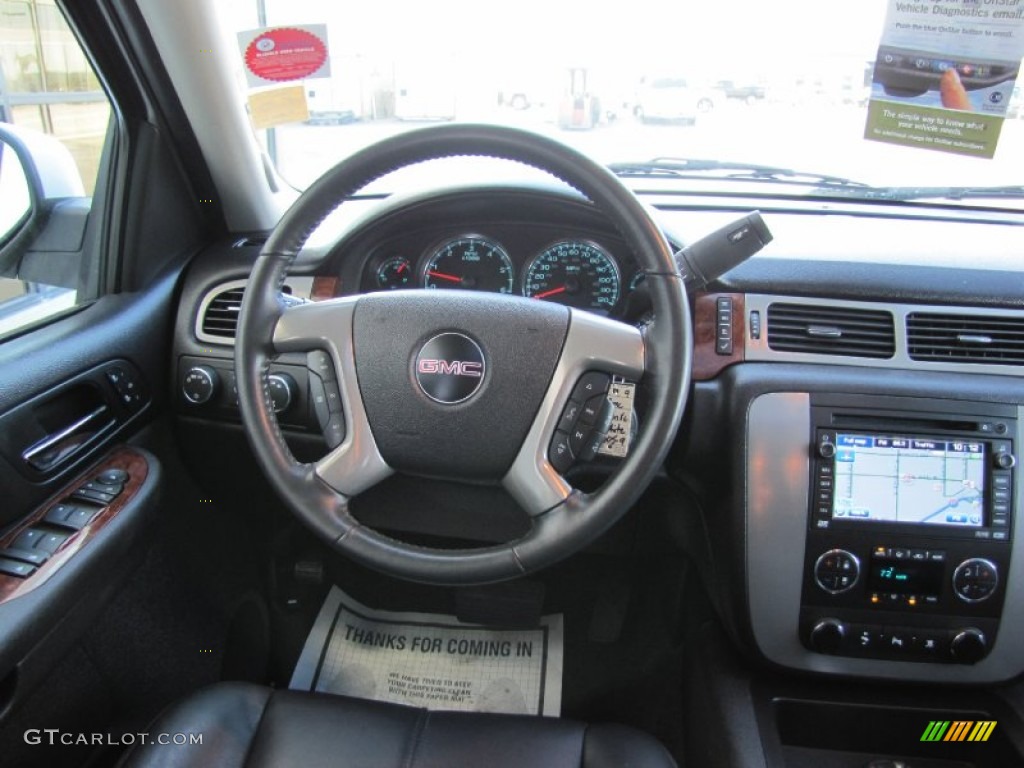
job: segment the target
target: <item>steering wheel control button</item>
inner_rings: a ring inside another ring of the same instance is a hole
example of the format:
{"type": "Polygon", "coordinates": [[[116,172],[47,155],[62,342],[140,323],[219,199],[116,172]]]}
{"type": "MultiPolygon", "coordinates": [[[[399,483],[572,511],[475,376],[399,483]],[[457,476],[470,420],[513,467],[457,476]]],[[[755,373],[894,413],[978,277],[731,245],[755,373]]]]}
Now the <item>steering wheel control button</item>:
{"type": "Polygon", "coordinates": [[[445,405],[452,405],[464,402],[474,396],[482,386],[486,373],[486,363],[484,355],[478,344],[466,335],[454,331],[435,336],[422,346],[415,360],[415,377],[421,391],[433,401],[445,405]]]}
{"type": "Polygon", "coordinates": [[[816,561],[813,573],[815,581],[819,588],[831,594],[840,594],[853,588],[859,579],[860,569],[860,564],[856,556],[846,550],[834,549],[822,554],[816,561]]]}
{"type": "Polygon", "coordinates": [[[331,415],[324,429],[324,437],[328,447],[332,450],[343,443],[346,435],[346,430],[344,416],[340,413],[336,413],[331,415]]]}
{"type": "Polygon", "coordinates": [[[971,558],[961,563],[955,570],[953,576],[953,589],[958,598],[967,603],[975,603],[982,602],[990,598],[995,592],[999,583],[997,567],[991,561],[980,558],[971,558]]]}
{"type": "Polygon", "coordinates": [[[571,448],[570,438],[567,433],[560,431],[556,431],[549,448],[549,460],[553,468],[561,474],[568,470],[574,462],[575,458],[571,448]]]}
{"type": "Polygon", "coordinates": [[[572,431],[581,412],[582,404],[574,400],[570,400],[565,407],[562,413],[557,429],[566,432],[572,431]]]}
{"type": "Polygon", "coordinates": [[[572,393],[571,399],[582,402],[587,400],[595,395],[606,393],[610,385],[611,378],[608,374],[595,371],[585,373],[581,376],[572,393]]]}

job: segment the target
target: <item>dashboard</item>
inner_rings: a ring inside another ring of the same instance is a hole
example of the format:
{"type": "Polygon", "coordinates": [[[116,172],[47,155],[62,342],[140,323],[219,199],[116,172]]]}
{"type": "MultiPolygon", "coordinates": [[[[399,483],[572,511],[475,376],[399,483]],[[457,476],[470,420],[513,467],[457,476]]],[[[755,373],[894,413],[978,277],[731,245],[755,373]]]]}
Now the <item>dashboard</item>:
{"type": "MultiPolygon", "coordinates": [[[[679,542],[694,562],[712,564],[706,588],[737,646],[774,665],[811,672],[888,679],[982,683],[1008,679],[1024,671],[1024,623],[1008,619],[1024,610],[1024,538],[1016,534],[1020,489],[1015,462],[1024,445],[1024,296],[1008,255],[1024,253],[1024,230],[1016,221],[988,214],[938,219],[891,208],[797,211],[781,200],[762,214],[776,239],[762,252],[691,296],[694,336],[693,381],[687,417],[665,468],[667,476],[693,492],[694,507],[664,510],[667,515],[699,517],[699,533],[679,542]]],[[[571,192],[520,186],[445,190],[428,196],[386,199],[369,218],[346,221],[343,233],[306,245],[286,286],[296,297],[315,300],[373,291],[459,289],[532,296],[636,323],[647,312],[643,276],[622,238],[586,202],[571,192]]],[[[175,341],[178,411],[189,441],[212,468],[225,465],[209,430],[239,422],[233,398],[232,330],[249,267],[261,243],[222,243],[194,262],[184,288],[175,341]]],[[[270,391],[297,458],[314,459],[323,452],[324,423],[317,414],[315,380],[304,356],[282,355],[272,364],[270,391]]],[[[699,236],[751,210],[749,200],[704,205],[648,195],[675,249],[683,242],[674,232],[699,236]]],[[[470,540],[501,540],[513,523],[499,520],[497,499],[454,502],[472,512],[451,520],[452,529],[470,540]]],[[[403,501],[426,491],[408,483],[373,501],[374,522],[398,531],[422,533],[420,516],[402,509],[403,501]]],[[[458,496],[448,487],[434,501],[439,510],[458,496]]]]}

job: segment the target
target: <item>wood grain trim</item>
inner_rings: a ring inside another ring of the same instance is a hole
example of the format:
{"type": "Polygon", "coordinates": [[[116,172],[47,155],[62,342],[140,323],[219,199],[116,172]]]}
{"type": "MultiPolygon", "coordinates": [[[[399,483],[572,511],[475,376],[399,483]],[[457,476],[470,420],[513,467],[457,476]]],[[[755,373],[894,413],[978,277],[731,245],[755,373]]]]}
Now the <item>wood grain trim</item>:
{"type": "Polygon", "coordinates": [[[110,523],[125,506],[130,503],[144,483],[148,474],[148,462],[139,452],[129,448],[120,448],[82,474],[60,492],[26,518],[15,528],[0,538],[0,550],[9,547],[23,531],[41,523],[50,509],[58,503],[64,501],[75,491],[102,471],[109,469],[121,469],[126,471],[129,477],[120,495],[108,505],[84,528],[72,534],[54,554],[28,578],[21,578],[0,574],[0,604],[21,596],[42,585],[106,526],[110,523]]]}
{"type": "Polygon", "coordinates": [[[311,290],[310,297],[312,301],[322,301],[338,297],[342,295],[342,283],[341,279],[335,276],[318,276],[314,278],[311,290]]]}
{"type": "Polygon", "coordinates": [[[745,329],[745,304],[743,294],[714,293],[716,294],[698,294],[695,301],[694,318],[694,353],[692,375],[693,380],[708,380],[716,376],[727,366],[744,361],[745,329]],[[717,325],[717,300],[721,297],[731,297],[733,304],[732,335],[733,339],[733,351],[731,355],[719,355],[716,351],[717,325]]]}

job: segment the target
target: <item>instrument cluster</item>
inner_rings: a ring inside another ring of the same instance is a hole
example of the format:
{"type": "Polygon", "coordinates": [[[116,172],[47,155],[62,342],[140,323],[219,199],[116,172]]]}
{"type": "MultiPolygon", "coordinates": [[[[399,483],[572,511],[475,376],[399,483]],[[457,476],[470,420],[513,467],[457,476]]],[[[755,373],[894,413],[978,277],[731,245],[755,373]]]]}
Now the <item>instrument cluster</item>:
{"type": "Polygon", "coordinates": [[[418,249],[413,242],[393,242],[375,248],[367,261],[362,280],[362,291],[377,291],[415,288],[472,290],[521,295],[612,316],[621,315],[628,296],[642,282],[644,274],[636,268],[632,258],[617,257],[623,246],[584,236],[550,236],[513,239],[514,247],[509,248],[495,235],[472,232],[431,238],[428,245],[418,249]]]}

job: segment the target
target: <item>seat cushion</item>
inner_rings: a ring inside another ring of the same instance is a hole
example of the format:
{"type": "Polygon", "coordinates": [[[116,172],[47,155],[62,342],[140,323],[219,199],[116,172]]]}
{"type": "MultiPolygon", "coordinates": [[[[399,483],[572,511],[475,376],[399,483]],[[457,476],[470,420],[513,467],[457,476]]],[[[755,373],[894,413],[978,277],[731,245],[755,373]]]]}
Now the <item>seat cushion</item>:
{"type": "Polygon", "coordinates": [[[676,765],[664,747],[653,738],[637,730],[617,725],[589,725],[562,719],[476,713],[437,712],[325,694],[275,690],[244,683],[222,683],[196,693],[163,713],[149,729],[151,743],[135,747],[121,763],[126,768],[180,768],[187,766],[249,767],[320,766],[335,768],[452,768],[456,766],[554,768],[670,768],[676,765]],[[202,744],[187,743],[193,734],[202,734],[202,744]]]}

